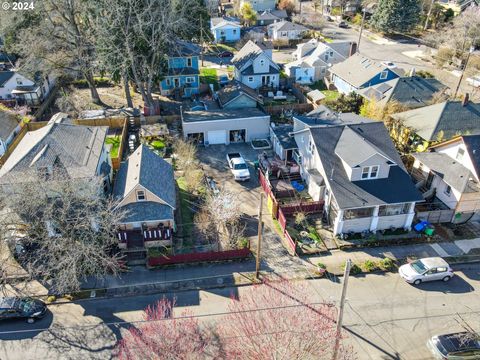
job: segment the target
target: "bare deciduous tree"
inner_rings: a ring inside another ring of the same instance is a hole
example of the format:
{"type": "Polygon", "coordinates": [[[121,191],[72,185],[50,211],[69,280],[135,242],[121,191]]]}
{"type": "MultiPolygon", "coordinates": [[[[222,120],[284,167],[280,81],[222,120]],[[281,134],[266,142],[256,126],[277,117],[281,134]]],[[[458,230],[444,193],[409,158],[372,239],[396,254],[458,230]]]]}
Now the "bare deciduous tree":
{"type": "Polygon", "coordinates": [[[115,210],[115,204],[103,196],[101,179],[84,179],[78,180],[57,178],[46,181],[39,178],[27,183],[10,182],[2,187],[1,201],[15,216],[1,216],[0,221],[2,240],[8,243],[12,253],[16,251],[15,247],[21,245],[23,252],[19,258],[23,267],[31,277],[45,283],[55,295],[79,290],[82,281],[90,276],[99,278],[109,274],[114,274],[120,269],[121,257],[116,251],[117,241],[115,231],[116,226],[125,213],[115,210]],[[20,229],[24,236],[20,243],[15,239],[5,237],[6,229],[20,229]]]}
{"type": "MultiPolygon", "coordinates": [[[[227,359],[253,359],[260,360],[283,359],[332,359],[336,335],[336,314],[335,307],[327,304],[314,304],[310,296],[308,296],[309,290],[306,286],[286,281],[279,282],[266,282],[248,289],[239,299],[232,299],[229,308],[230,314],[220,321],[218,331],[220,339],[227,338],[224,344],[227,359]]],[[[338,359],[354,359],[355,355],[350,347],[341,344],[338,359]]]]}
{"type": "Polygon", "coordinates": [[[173,145],[174,155],[175,161],[177,165],[180,169],[184,170],[188,169],[192,167],[196,167],[197,163],[197,150],[196,146],[192,143],[179,138],[180,139],[176,139],[173,145]]]}
{"type": "Polygon", "coordinates": [[[202,328],[196,318],[191,317],[191,313],[187,311],[182,312],[178,319],[174,314],[174,304],[170,301],[164,298],[158,302],[155,306],[146,308],[145,321],[136,328],[132,328],[124,335],[117,348],[117,356],[123,360],[141,360],[145,359],[172,360],[219,359],[221,352],[213,333],[207,328],[202,328]]]}

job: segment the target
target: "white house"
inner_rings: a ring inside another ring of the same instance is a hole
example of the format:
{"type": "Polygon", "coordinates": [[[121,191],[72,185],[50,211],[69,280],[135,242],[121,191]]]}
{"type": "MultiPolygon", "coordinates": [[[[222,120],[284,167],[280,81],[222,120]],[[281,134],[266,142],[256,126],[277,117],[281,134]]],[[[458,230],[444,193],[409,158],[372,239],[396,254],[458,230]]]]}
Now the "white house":
{"type": "Polygon", "coordinates": [[[15,137],[20,130],[21,126],[15,115],[8,111],[0,110],[0,156],[2,156],[6,151],[8,147],[15,137]]]}
{"type": "Polygon", "coordinates": [[[33,81],[21,74],[15,71],[0,71],[0,100],[12,100],[16,99],[20,105],[39,106],[48,94],[54,85],[55,79],[48,76],[43,77],[37,74],[35,81],[33,81]]]}
{"type": "Polygon", "coordinates": [[[272,59],[272,47],[270,43],[258,41],[254,42],[250,40],[244,46],[232,59],[232,63],[234,66],[234,79],[254,89],[256,89],[262,86],[277,87],[279,86],[280,74],[280,68],[272,59]]]}
{"type": "Polygon", "coordinates": [[[324,201],[324,211],[334,234],[371,232],[396,228],[410,229],[414,216],[415,203],[423,200],[421,195],[415,187],[396,150],[383,123],[379,122],[356,123],[327,126],[308,126],[293,133],[298,149],[294,157],[300,164],[302,178],[306,182],[308,190],[314,201],[324,201]]]}
{"type": "Polygon", "coordinates": [[[253,9],[257,12],[262,12],[266,10],[274,10],[276,6],[277,1],[275,0],[240,0],[240,8],[246,3],[250,3],[253,9]]]}
{"type": "Polygon", "coordinates": [[[456,222],[463,222],[471,220],[480,221],[480,135],[470,135],[458,137],[431,147],[432,152],[425,152],[412,154],[415,159],[412,170],[412,175],[417,181],[416,185],[420,190],[425,198],[434,203],[436,208],[453,209],[449,221],[456,222]]]}
{"type": "Polygon", "coordinates": [[[298,44],[296,49],[292,55],[293,61],[285,65],[285,71],[288,76],[294,77],[296,82],[303,84],[310,84],[323,79],[326,75],[329,68],[333,65],[343,61],[356,52],[356,42],[342,42],[326,44],[315,39],[312,39],[305,43],[298,44]]]}
{"type": "Polygon", "coordinates": [[[285,41],[302,39],[304,34],[308,29],[302,25],[283,20],[283,21],[276,22],[268,26],[268,35],[270,39],[278,41],[279,40],[285,40],[285,41]]]}

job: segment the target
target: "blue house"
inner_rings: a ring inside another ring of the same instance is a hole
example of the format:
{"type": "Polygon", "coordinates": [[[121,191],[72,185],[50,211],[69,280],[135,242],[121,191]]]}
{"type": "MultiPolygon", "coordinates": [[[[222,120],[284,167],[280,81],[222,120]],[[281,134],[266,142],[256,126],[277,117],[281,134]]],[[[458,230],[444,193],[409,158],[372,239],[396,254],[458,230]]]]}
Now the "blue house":
{"type": "Polygon", "coordinates": [[[398,69],[393,69],[381,63],[376,62],[371,59],[364,56],[359,53],[356,53],[345,60],[332,66],[329,71],[330,75],[330,79],[340,93],[347,94],[358,91],[358,90],[385,82],[399,77],[400,75],[398,69]]]}
{"type": "Polygon", "coordinates": [[[199,77],[199,56],[201,52],[201,49],[198,45],[184,41],[178,41],[176,46],[172,49],[168,55],[168,71],[164,78],[160,83],[161,95],[173,95],[176,97],[190,97],[195,94],[199,94],[199,88],[200,84],[199,77]]]}
{"type": "Polygon", "coordinates": [[[215,18],[211,18],[211,24],[210,28],[212,33],[214,37],[214,41],[218,43],[223,42],[234,42],[240,40],[241,34],[241,25],[239,20],[235,18],[229,17],[217,17],[215,18]]]}

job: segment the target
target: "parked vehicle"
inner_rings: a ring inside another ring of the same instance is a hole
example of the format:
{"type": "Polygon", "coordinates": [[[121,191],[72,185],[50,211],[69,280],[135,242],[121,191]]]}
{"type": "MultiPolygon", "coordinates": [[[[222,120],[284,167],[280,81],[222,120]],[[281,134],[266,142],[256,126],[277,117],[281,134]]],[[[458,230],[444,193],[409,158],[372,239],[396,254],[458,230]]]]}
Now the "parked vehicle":
{"type": "Polygon", "coordinates": [[[347,29],[348,27],[349,29],[349,25],[344,21],[341,21],[338,26],[338,27],[347,29]]]}
{"type": "Polygon", "coordinates": [[[418,285],[423,282],[439,280],[446,282],[452,278],[454,274],[448,263],[443,259],[439,257],[433,257],[429,258],[425,258],[416,260],[408,264],[402,265],[399,269],[399,275],[407,282],[416,285],[418,285]]]}
{"type": "Polygon", "coordinates": [[[3,298],[0,298],[0,320],[15,319],[27,319],[27,323],[32,323],[37,319],[42,318],[47,313],[47,308],[45,304],[41,300],[29,298],[7,297],[3,298]]]}
{"type": "Polygon", "coordinates": [[[240,153],[229,153],[226,155],[228,164],[233,174],[236,181],[246,181],[250,179],[250,173],[247,164],[244,159],[240,153]]]}
{"type": "Polygon", "coordinates": [[[474,87],[480,87],[480,75],[475,75],[477,76],[473,76],[466,79],[467,83],[473,86],[474,87]]]}
{"type": "Polygon", "coordinates": [[[334,21],[331,16],[327,15],[324,16],[324,17],[326,21],[331,22],[333,22],[334,21]]]}
{"type": "Polygon", "coordinates": [[[223,74],[224,75],[219,75],[218,77],[218,81],[221,86],[225,85],[229,83],[229,79],[227,75],[223,74]]]}
{"type": "Polygon", "coordinates": [[[393,69],[397,68],[396,64],[390,61],[386,61],[382,62],[383,65],[390,69],[393,69]]]}
{"type": "Polygon", "coordinates": [[[459,332],[450,334],[434,336],[427,342],[427,346],[432,353],[435,359],[462,360],[469,360],[480,359],[480,337],[478,334],[467,332],[459,332]]]}
{"type": "Polygon", "coordinates": [[[223,58],[232,57],[235,55],[230,51],[223,51],[218,53],[218,57],[223,58]]]}

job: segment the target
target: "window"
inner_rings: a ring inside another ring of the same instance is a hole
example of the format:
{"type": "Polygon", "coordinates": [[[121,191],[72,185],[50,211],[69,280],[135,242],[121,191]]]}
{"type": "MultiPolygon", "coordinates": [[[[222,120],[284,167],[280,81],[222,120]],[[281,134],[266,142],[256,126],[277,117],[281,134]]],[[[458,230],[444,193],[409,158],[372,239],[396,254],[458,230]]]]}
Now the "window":
{"type": "Polygon", "coordinates": [[[192,67],[192,58],[187,58],[187,67],[192,67]]]}
{"type": "Polygon", "coordinates": [[[236,29],[233,29],[233,34],[236,35],[237,31],[236,29]]]}
{"type": "Polygon", "coordinates": [[[144,201],[146,199],[145,192],[142,190],[138,190],[136,194],[137,194],[137,201],[144,201]]]}
{"type": "Polygon", "coordinates": [[[274,81],[275,80],[275,76],[273,76],[275,75],[271,76],[271,80],[274,81]]]}
{"type": "Polygon", "coordinates": [[[281,32],[281,37],[287,37],[287,32],[281,32]]]}
{"type": "Polygon", "coordinates": [[[383,205],[379,207],[379,216],[391,216],[396,215],[407,214],[409,210],[411,204],[407,203],[405,204],[387,205],[383,205]]]}
{"type": "Polygon", "coordinates": [[[265,65],[265,62],[262,58],[260,61],[260,65],[263,66],[265,65]]]}
{"type": "Polygon", "coordinates": [[[194,82],[195,80],[195,78],[193,77],[187,77],[186,79],[186,83],[190,83],[189,84],[194,82]]]}
{"type": "Polygon", "coordinates": [[[225,34],[224,30],[221,30],[220,33],[221,36],[224,36],[225,34]]]}
{"type": "Polygon", "coordinates": [[[364,179],[370,179],[377,178],[379,169],[379,166],[366,166],[368,167],[363,167],[362,170],[361,178],[364,179]]]}
{"type": "Polygon", "coordinates": [[[309,141],[309,145],[308,149],[311,154],[313,154],[315,149],[315,145],[312,140],[311,138],[309,141]]]}
{"type": "Polygon", "coordinates": [[[461,148],[459,148],[456,156],[456,159],[460,161],[462,160],[465,152],[465,150],[461,148]]]}
{"type": "Polygon", "coordinates": [[[329,56],[332,57],[333,57],[334,53],[332,50],[329,52],[329,56]]]}
{"type": "Polygon", "coordinates": [[[249,77],[248,78],[248,82],[253,82],[254,80],[255,79],[251,76],[249,77]]]}
{"type": "Polygon", "coordinates": [[[362,208],[345,210],[344,213],[344,220],[354,219],[359,218],[371,217],[373,214],[374,208],[372,207],[370,208],[362,208]]]}
{"type": "Polygon", "coordinates": [[[385,80],[383,79],[387,79],[388,75],[388,71],[382,71],[380,75],[380,79],[385,80]]]}
{"type": "Polygon", "coordinates": [[[447,187],[445,189],[444,193],[448,196],[452,195],[451,194],[451,186],[447,185],[447,187]]]}
{"type": "Polygon", "coordinates": [[[169,86],[171,85],[171,83],[170,79],[167,78],[166,81],[166,85],[169,86]]]}
{"type": "Polygon", "coordinates": [[[16,81],[17,85],[22,85],[23,83],[22,79],[20,78],[16,78],[16,81]]]}

